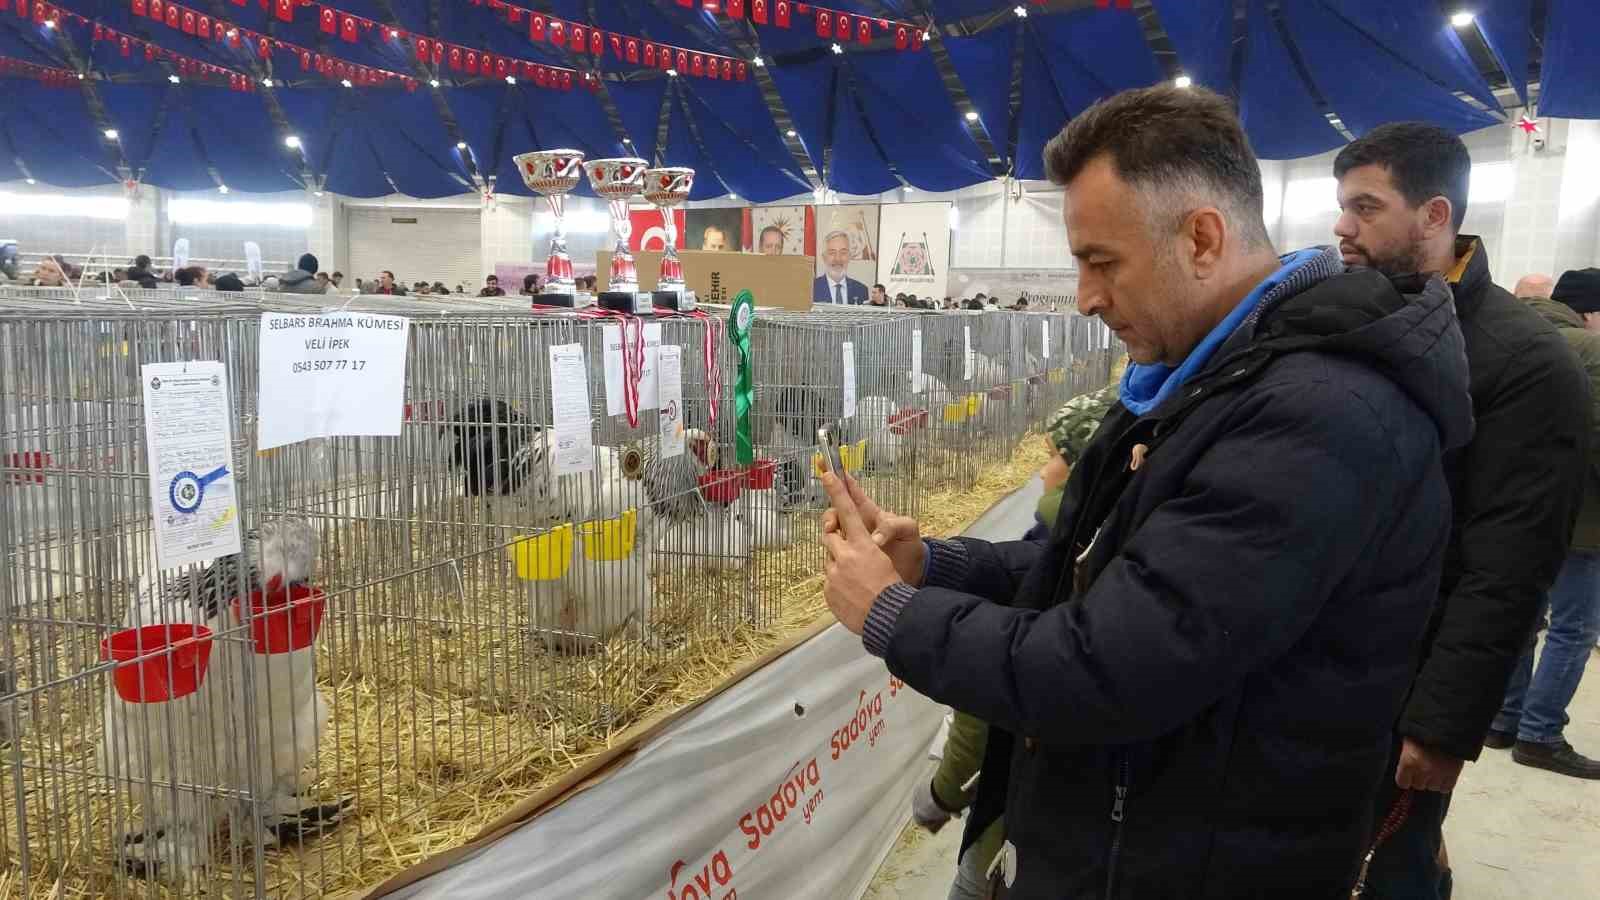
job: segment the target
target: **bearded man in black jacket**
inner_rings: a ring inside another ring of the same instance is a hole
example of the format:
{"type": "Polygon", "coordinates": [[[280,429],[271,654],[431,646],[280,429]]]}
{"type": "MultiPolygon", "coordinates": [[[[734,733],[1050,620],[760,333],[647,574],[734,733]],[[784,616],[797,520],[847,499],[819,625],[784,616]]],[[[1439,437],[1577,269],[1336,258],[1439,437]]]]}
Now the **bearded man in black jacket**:
{"type": "Polygon", "coordinates": [[[1443,129],[1420,122],[1380,126],[1344,148],[1333,164],[1342,212],[1335,228],[1344,262],[1400,277],[1417,272],[1443,274],[1451,286],[1465,344],[1476,430],[1471,443],[1446,455],[1454,521],[1437,605],[1431,617],[1419,669],[1399,722],[1387,788],[1378,800],[1384,816],[1404,790],[1412,791],[1405,823],[1374,855],[1369,896],[1393,900],[1443,900],[1450,895],[1450,875],[1437,864],[1442,822],[1464,761],[1476,759],[1545,596],[1565,560],[1583,492],[1590,406],[1587,379],[1575,355],[1552,325],[1491,280],[1486,249],[1479,238],[1459,233],[1466,211],[1472,159],[1461,139],[1443,129]]]}
{"type": "Polygon", "coordinates": [[[1077,115],[1045,150],[1047,171],[1064,190],[1064,224],[1079,267],[1079,312],[1100,317],[1125,342],[1132,362],[1114,404],[1070,476],[1055,528],[1045,542],[922,541],[914,522],[879,510],[854,482],[825,477],[833,507],[824,519],[828,603],[836,616],[913,688],[992,724],[967,838],[970,842],[1003,810],[1007,838],[993,869],[1011,900],[1347,898],[1370,832],[1373,804],[1438,583],[1449,532],[1448,491],[1440,455],[1468,441],[1472,428],[1461,334],[1442,278],[1391,280],[1372,270],[1350,273],[1331,249],[1276,255],[1265,232],[1259,168],[1229,101],[1205,90],[1156,87],[1120,93],[1077,115]]]}

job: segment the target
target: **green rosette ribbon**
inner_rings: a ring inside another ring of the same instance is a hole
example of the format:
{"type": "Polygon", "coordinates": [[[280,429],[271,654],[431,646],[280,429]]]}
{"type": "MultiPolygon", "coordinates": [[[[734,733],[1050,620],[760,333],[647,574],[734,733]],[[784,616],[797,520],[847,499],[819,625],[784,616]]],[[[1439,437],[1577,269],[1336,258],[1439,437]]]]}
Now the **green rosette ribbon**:
{"type": "Polygon", "coordinates": [[[729,314],[727,333],[738,353],[738,371],[734,389],[735,413],[735,439],[736,461],[743,466],[753,465],[755,457],[751,421],[754,388],[751,355],[751,332],[755,314],[753,295],[749,290],[743,290],[736,296],[729,314]]]}

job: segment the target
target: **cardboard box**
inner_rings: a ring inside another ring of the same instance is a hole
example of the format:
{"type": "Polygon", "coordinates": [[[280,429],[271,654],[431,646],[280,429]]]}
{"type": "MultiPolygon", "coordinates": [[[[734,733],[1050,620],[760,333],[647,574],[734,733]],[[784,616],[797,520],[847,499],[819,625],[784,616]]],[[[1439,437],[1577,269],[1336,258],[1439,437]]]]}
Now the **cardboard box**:
{"type": "MultiPolygon", "coordinates": [[[[805,311],[812,307],[812,287],[815,276],[815,258],[807,256],[772,256],[731,252],[679,251],[687,288],[694,291],[699,303],[729,304],[741,290],[750,289],[758,306],[805,311]]],[[[658,280],[661,252],[647,251],[634,254],[641,291],[654,290],[658,280]]],[[[597,291],[607,290],[611,251],[599,251],[597,255],[597,291]]]]}

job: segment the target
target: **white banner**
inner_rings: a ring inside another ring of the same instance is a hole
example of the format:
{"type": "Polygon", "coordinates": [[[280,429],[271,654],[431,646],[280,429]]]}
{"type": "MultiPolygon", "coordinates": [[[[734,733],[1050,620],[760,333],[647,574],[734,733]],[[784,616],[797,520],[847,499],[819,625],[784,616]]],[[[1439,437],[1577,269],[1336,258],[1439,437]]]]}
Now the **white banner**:
{"type": "Polygon", "coordinates": [[[392,897],[461,899],[547,896],[735,900],[739,898],[843,898],[860,896],[906,821],[909,795],[916,779],[929,777],[928,752],[945,710],[891,678],[882,662],[864,653],[859,639],[836,625],[779,658],[650,739],[631,760],[602,781],[446,869],[397,890],[392,897]]]}
{"type": "Polygon", "coordinates": [[[942,297],[945,293],[949,260],[949,202],[883,204],[880,215],[880,254],[878,260],[877,281],[884,284],[890,298],[900,293],[915,294],[921,297],[942,297]]]}

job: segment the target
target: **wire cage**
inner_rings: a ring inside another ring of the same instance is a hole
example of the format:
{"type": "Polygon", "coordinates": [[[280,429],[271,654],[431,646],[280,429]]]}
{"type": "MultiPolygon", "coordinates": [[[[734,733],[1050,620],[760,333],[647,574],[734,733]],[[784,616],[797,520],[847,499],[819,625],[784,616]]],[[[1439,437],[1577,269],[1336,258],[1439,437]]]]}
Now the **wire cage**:
{"type": "Polygon", "coordinates": [[[832,424],[846,441],[842,461],[883,505],[916,516],[923,493],[976,477],[977,454],[1008,450],[1056,401],[1104,382],[1113,350],[1099,322],[1051,315],[760,310],[753,333],[755,464],[734,460],[736,357],[712,309],[709,318],[658,319],[660,346],[678,349],[680,393],[662,393],[661,365],[630,378],[623,356],[657,340],[656,330],[572,313],[535,313],[500,298],[397,298],[0,288],[0,543],[8,566],[0,584],[0,850],[20,896],[315,897],[347,888],[373,846],[451,827],[479,790],[531,759],[555,759],[638,718],[654,699],[651,678],[702,640],[772,623],[786,594],[819,572],[816,427],[832,424]],[[321,438],[258,451],[260,315],[333,309],[410,318],[400,435],[321,438]],[[224,363],[243,554],[163,572],[154,553],[141,365],[207,360],[224,363]],[[582,350],[585,395],[552,380],[551,354],[582,350]],[[1020,405],[984,400],[992,419],[968,405],[1000,385],[1043,390],[1020,405]],[[967,332],[990,364],[967,376],[967,332]],[[584,439],[591,445],[584,472],[566,473],[584,439]],[[1048,320],[1052,354],[1028,361],[1028,344],[1042,349],[1048,320]],[[845,383],[854,378],[855,414],[844,415],[845,383]]]}

